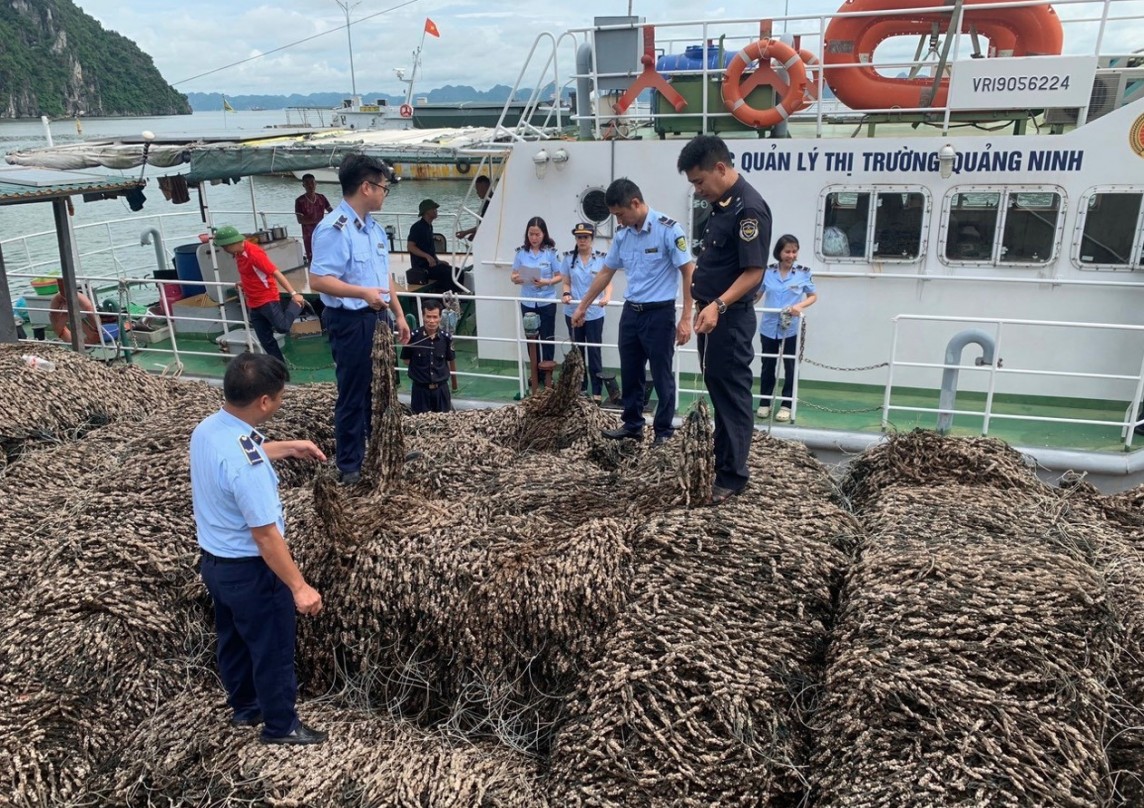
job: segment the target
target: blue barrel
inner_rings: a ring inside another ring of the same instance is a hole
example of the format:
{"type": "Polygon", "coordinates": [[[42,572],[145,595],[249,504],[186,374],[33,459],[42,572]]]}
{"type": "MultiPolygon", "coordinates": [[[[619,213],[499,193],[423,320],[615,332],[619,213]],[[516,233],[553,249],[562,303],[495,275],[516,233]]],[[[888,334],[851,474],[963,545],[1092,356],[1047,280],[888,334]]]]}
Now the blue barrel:
{"type": "Polygon", "coordinates": [[[199,281],[201,284],[180,284],[183,298],[186,298],[207,293],[205,287],[201,283],[203,279],[197,256],[198,243],[177,246],[174,251],[174,262],[177,276],[180,281],[199,281]]]}
{"type": "Polygon", "coordinates": [[[687,70],[703,70],[704,54],[705,50],[708,69],[720,72],[730,63],[736,52],[724,52],[722,65],[719,64],[719,48],[714,45],[703,46],[699,45],[686,46],[684,53],[680,54],[665,54],[657,59],[656,68],[658,72],[671,72],[687,70]]]}

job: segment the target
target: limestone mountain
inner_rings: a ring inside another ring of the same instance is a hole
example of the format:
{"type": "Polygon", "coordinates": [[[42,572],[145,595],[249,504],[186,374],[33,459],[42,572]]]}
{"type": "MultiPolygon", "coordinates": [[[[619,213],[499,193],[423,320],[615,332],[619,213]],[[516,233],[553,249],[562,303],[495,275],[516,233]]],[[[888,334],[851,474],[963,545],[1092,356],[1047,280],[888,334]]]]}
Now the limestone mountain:
{"type": "Polygon", "coordinates": [[[108,31],[69,0],[0,0],[0,117],[70,116],[82,113],[89,116],[190,114],[191,110],[186,98],[165,82],[152,61],[134,42],[112,31],[108,31]]]}

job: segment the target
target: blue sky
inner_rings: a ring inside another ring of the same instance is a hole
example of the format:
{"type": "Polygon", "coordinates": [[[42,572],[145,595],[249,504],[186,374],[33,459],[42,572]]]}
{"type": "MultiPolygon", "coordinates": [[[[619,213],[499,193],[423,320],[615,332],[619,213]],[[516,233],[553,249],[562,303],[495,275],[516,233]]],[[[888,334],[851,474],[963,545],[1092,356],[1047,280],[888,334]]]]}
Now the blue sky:
{"type": "MultiPolygon", "coordinates": [[[[77,0],[77,4],[106,27],[134,40],[153,60],[165,78],[183,92],[266,93],[349,92],[350,77],[345,30],[337,30],[282,51],[196,79],[199,74],[344,26],[346,16],[335,0],[280,0],[274,3],[210,0],[77,0]]],[[[418,87],[428,89],[446,84],[466,84],[482,89],[515,82],[529,48],[539,34],[589,26],[594,15],[621,15],[627,13],[627,0],[546,0],[542,4],[510,0],[362,0],[351,9],[355,75],[359,91],[402,92],[392,69],[408,68],[426,17],[432,18],[441,32],[440,39],[427,38],[418,87]]],[[[700,0],[633,0],[634,13],[657,23],[783,15],[784,5],[797,15],[831,14],[843,0],[769,0],[713,3],[700,0]]],[[[1144,46],[1144,20],[1110,26],[1108,36],[1126,51],[1144,46]]],[[[1098,25],[1092,23],[1066,29],[1066,52],[1090,47],[1098,25]]],[[[1101,3],[1055,6],[1063,19],[1100,16],[1101,3]]],[[[758,24],[722,24],[713,24],[707,33],[749,35],[758,24]]],[[[1144,0],[1119,0],[1111,5],[1117,15],[1144,14],[1144,0]]],[[[660,34],[697,43],[703,33],[698,27],[660,34]]],[[[573,48],[566,44],[559,51],[562,76],[571,73],[573,48]]],[[[883,47],[912,56],[914,39],[883,47]]],[[[820,29],[817,19],[794,24],[809,33],[820,29]]],[[[536,85],[539,68],[534,68],[523,84],[536,85]]]]}

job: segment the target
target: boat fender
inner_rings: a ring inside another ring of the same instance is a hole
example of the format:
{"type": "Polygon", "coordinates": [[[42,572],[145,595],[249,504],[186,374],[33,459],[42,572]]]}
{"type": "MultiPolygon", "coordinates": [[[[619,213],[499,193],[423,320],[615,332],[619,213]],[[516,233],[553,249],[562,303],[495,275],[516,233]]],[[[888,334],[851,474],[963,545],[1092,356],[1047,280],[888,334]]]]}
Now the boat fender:
{"type": "Polygon", "coordinates": [[[458,173],[464,175],[469,173],[471,166],[470,160],[465,157],[459,157],[455,164],[456,169],[458,173]]]}
{"type": "Polygon", "coordinates": [[[805,65],[797,52],[789,45],[777,39],[761,39],[748,45],[734,56],[726,69],[722,92],[725,107],[738,121],[755,128],[767,128],[784,121],[792,114],[805,106],[808,81],[805,65]],[[772,58],[777,59],[787,71],[790,80],[789,87],[778,105],[770,109],[758,110],[747,105],[743,97],[740,82],[743,72],[750,63],[756,60],[763,62],[772,58]]]}

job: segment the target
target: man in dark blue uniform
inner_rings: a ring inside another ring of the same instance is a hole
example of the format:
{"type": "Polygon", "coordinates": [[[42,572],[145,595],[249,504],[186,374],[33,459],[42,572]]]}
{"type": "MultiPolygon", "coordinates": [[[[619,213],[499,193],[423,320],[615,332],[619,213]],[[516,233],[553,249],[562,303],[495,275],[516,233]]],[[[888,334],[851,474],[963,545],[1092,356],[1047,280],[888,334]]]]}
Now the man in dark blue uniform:
{"type": "Polygon", "coordinates": [[[281,405],[289,374],[283,362],[269,355],[245,352],[232,359],[223,379],[224,406],[195,427],[190,442],[190,468],[194,516],[201,553],[201,575],[214,603],[219,673],[233,711],[232,727],[263,726],[261,741],[274,744],[318,744],[328,735],[300,722],[295,710],[297,684],[294,670],[295,612],[314,616],[322,610],[322,596],[305,581],[285,541],[285,525],[278,490],[278,478],[270,462],[285,458],[325,461],[325,455],[309,440],[266,442],[257,428],[275,414],[281,405]]]}
{"type": "Polygon", "coordinates": [[[338,394],[335,406],[336,463],[344,485],[358,482],[371,425],[372,344],[377,323],[390,327],[396,321],[400,343],[407,344],[411,335],[397,296],[390,294],[389,243],[384,230],[370,215],[381,208],[388,193],[393,174],[385,163],[361,154],[346,155],[338,170],[344,199],[317,227],[313,236],[313,260],[309,271],[311,288],[319,293],[325,308],[323,316],[335,365],[338,394]]]}
{"type": "Polygon", "coordinates": [[[605,194],[605,201],[620,226],[601,268],[571,318],[573,327],[583,326],[589,305],[598,298],[620,268],[628,275],[624,307],[620,318],[618,343],[623,401],[622,428],[603,431],[603,436],[614,439],[640,438],[644,427],[645,369],[649,364],[658,403],[653,422],[656,446],[666,442],[674,433],[675,387],[672,365],[675,345],[684,345],[690,340],[692,311],[691,278],[694,265],[683,230],[677,222],[651,209],[646,203],[638,186],[629,179],[621,178],[611,183],[605,194]],[[675,304],[682,277],[683,309],[677,325],[675,318],[675,304]]]}
{"type": "Polygon", "coordinates": [[[412,383],[411,408],[414,414],[429,412],[448,412],[452,410],[450,387],[450,362],[455,360],[452,336],[440,330],[442,306],[439,300],[430,299],[423,302],[423,326],[414,332],[408,345],[402,348],[401,359],[408,367],[408,374],[412,383]]]}
{"type": "Polygon", "coordinates": [[[712,501],[715,505],[741,492],[749,481],[748,456],[753,429],[752,385],[753,340],[757,323],[752,304],[766,266],[771,234],[771,212],[760,194],[733,168],[731,155],[724,141],[716,136],[702,135],[691,140],[681,152],[676,166],[693,186],[695,195],[710,203],[712,210],[705,233],[692,288],[696,311],[695,327],[704,379],[715,410],[715,446],[716,472],[712,501]]]}

